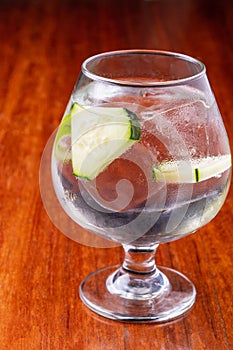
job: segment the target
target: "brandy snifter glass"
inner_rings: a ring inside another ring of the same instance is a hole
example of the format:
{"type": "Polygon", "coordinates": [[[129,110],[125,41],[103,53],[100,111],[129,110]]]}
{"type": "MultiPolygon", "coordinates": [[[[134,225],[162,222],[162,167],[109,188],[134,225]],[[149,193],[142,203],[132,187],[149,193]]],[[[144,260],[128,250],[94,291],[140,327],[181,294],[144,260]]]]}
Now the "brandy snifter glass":
{"type": "MultiPolygon", "coordinates": [[[[145,50],[125,50],[104,53],[88,58],[84,63],[61,122],[53,145],[51,171],[55,192],[61,206],[73,223],[77,224],[77,236],[73,235],[73,239],[79,241],[79,226],[110,242],[115,242],[122,245],[125,255],[123,263],[118,266],[108,266],[89,275],[80,285],[80,298],[94,312],[111,319],[135,322],[158,322],[171,320],[187,312],[194,304],[196,293],[194,285],[186,276],[168,267],[156,266],[155,253],[160,244],[180,239],[194,232],[212,220],[222,207],[229,189],[231,170],[231,159],[229,143],[223,122],[207,77],[204,64],[198,60],[183,54],[169,52],[145,50]]],[[[113,250],[109,248],[109,254],[114,254],[113,250]]]]}

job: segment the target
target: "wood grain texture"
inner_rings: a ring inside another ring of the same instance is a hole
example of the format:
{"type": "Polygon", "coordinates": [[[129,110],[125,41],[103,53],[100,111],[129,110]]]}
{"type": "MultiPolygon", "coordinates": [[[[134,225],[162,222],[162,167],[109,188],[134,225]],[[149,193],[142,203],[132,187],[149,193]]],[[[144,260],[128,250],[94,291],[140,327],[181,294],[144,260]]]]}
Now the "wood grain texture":
{"type": "Polygon", "coordinates": [[[97,249],[77,244],[63,235],[53,226],[42,205],[38,182],[40,159],[47,140],[59,122],[80,69],[81,62],[90,55],[104,51],[128,48],[141,48],[171,50],[186,53],[201,59],[206,64],[208,75],[222,114],[231,143],[233,139],[232,111],[233,107],[232,91],[233,73],[233,6],[231,0],[143,0],[46,0],[0,0],[0,209],[0,350],[73,349],[96,350],[136,350],[145,349],[172,350],[228,350],[233,348],[233,315],[232,294],[233,290],[232,265],[233,209],[231,190],[219,215],[209,224],[194,235],[160,247],[157,259],[158,263],[175,268],[187,275],[195,284],[198,292],[196,304],[188,315],[175,322],[164,325],[146,324],[125,324],[107,320],[91,313],[81,302],[78,296],[78,285],[87,274],[106,265],[117,263],[122,259],[121,248],[97,249]]]}

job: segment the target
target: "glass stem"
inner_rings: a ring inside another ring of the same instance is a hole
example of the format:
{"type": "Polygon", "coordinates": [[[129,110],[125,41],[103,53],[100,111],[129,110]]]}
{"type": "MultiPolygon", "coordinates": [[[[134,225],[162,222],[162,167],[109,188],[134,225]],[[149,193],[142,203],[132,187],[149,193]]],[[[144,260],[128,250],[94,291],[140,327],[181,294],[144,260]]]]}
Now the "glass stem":
{"type": "Polygon", "coordinates": [[[124,298],[136,300],[145,300],[161,296],[161,293],[169,293],[170,289],[170,285],[166,276],[160,272],[155,263],[155,255],[158,245],[154,245],[149,247],[138,247],[130,245],[123,245],[125,253],[125,258],[123,264],[116,272],[109,276],[106,283],[108,289],[112,294],[116,294],[124,298]]]}
{"type": "Polygon", "coordinates": [[[128,245],[123,245],[125,256],[124,261],[122,267],[125,270],[132,273],[139,274],[149,274],[154,273],[156,269],[155,258],[155,254],[158,247],[158,244],[150,247],[136,247],[128,245]]]}

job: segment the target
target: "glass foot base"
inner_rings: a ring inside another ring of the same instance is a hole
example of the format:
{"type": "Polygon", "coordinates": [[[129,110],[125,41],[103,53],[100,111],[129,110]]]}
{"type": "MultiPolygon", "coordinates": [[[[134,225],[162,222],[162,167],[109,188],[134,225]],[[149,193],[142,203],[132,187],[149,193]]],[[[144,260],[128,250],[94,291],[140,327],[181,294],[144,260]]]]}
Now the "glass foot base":
{"type": "Polygon", "coordinates": [[[127,322],[164,322],[172,320],[184,314],[191,308],[195,301],[196,294],[196,290],[193,284],[182,274],[172,269],[158,266],[158,268],[168,279],[170,283],[170,291],[162,294],[155,298],[143,300],[137,300],[129,299],[110,293],[106,286],[106,281],[109,276],[116,271],[116,269],[121,267],[116,265],[114,266],[106,267],[91,274],[81,283],[79,292],[81,299],[87,307],[96,313],[107,318],[127,322]]]}

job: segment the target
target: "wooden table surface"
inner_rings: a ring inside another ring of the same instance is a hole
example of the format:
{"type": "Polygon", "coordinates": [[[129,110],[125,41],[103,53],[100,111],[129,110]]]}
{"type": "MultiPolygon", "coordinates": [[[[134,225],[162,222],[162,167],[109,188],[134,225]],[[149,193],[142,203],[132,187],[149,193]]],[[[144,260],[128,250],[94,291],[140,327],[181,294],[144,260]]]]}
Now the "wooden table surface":
{"type": "Polygon", "coordinates": [[[51,222],[42,204],[38,180],[40,161],[47,140],[58,124],[77,78],[82,61],[89,56],[100,52],[118,49],[131,48],[159,49],[182,52],[196,57],[204,61],[231,143],[233,139],[232,111],[233,107],[232,89],[233,83],[233,4],[231,0],[63,0],[0,0],[0,350],[32,349],[129,350],[149,349],[170,350],[233,349],[233,317],[232,294],[233,290],[232,263],[233,210],[231,190],[221,211],[214,220],[195,234],[169,244],[160,245],[156,263],[175,268],[187,275],[195,283],[198,295],[195,305],[188,315],[173,323],[163,324],[130,324],[111,321],[94,314],[83,305],[78,296],[78,285],[87,274],[101,267],[120,262],[122,258],[122,251],[119,247],[108,249],[90,247],[76,243],[62,234],[51,222]]]}

